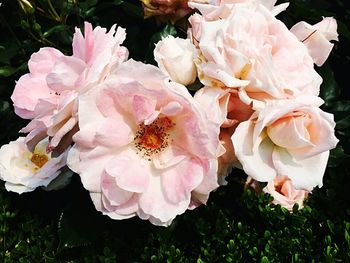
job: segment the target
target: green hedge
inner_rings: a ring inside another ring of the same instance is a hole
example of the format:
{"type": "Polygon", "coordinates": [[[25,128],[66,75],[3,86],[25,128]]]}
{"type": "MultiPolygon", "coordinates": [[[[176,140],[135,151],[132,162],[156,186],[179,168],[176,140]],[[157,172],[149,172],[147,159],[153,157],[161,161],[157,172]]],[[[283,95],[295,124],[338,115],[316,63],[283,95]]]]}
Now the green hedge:
{"type": "MultiPolygon", "coordinates": [[[[334,16],[338,21],[340,37],[327,63],[319,71],[324,79],[320,94],[325,99],[324,110],[334,113],[337,122],[336,135],[341,141],[336,149],[332,150],[322,189],[314,189],[303,210],[296,208],[292,214],[279,206],[269,205],[271,196],[243,190],[246,174],[234,169],[228,179],[229,183],[212,194],[208,204],[177,217],[169,228],[154,226],[137,218],[121,221],[112,220],[95,211],[87,192],[83,189],[78,176],[73,177],[72,183],[63,190],[48,192],[38,189],[34,192],[21,195],[6,192],[2,182],[0,192],[0,262],[199,262],[350,262],[350,169],[349,165],[350,139],[348,131],[350,127],[350,98],[347,73],[350,66],[350,34],[347,27],[350,23],[350,10],[345,8],[343,1],[291,0],[289,9],[279,17],[290,26],[302,19],[314,24],[324,16],[334,16]]],[[[30,55],[43,46],[53,46],[69,54],[72,34],[75,26],[81,26],[84,20],[107,27],[115,23],[127,29],[126,47],[130,50],[130,57],[151,63],[153,44],[165,34],[184,35],[183,28],[158,23],[153,19],[143,21],[140,3],[131,0],[35,1],[37,6],[43,9],[44,13],[27,8],[23,10],[17,1],[7,0],[0,7],[0,146],[18,137],[17,131],[26,123],[14,114],[10,98],[16,80],[27,71],[26,63],[30,55]],[[55,8],[57,16],[53,11],[48,2],[55,8]]]]}

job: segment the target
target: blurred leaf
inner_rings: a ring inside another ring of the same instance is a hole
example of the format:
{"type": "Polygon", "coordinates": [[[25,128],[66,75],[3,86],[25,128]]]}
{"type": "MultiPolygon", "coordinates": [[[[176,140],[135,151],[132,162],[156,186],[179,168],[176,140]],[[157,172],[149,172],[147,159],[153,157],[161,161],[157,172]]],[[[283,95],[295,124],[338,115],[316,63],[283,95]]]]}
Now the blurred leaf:
{"type": "Polygon", "coordinates": [[[348,100],[344,100],[342,101],[337,101],[332,104],[331,111],[334,112],[346,112],[350,111],[350,101],[348,100]]]}
{"type": "Polygon", "coordinates": [[[336,122],[336,128],[340,130],[345,130],[349,128],[350,126],[350,115],[349,115],[344,118],[336,122]]]}
{"type": "Polygon", "coordinates": [[[344,151],[344,150],[341,145],[338,145],[338,146],[330,151],[330,154],[328,162],[328,167],[336,167],[338,166],[345,161],[346,161],[350,160],[350,155],[346,154],[344,151]]]}
{"type": "Polygon", "coordinates": [[[4,101],[0,100],[0,114],[3,114],[4,112],[9,110],[9,103],[6,101],[4,101]]]}
{"type": "Polygon", "coordinates": [[[69,28],[69,26],[65,25],[59,25],[55,26],[51,28],[45,32],[43,33],[43,37],[46,38],[53,34],[54,33],[66,30],[70,29],[69,28]]]}
{"type": "Polygon", "coordinates": [[[79,7],[81,7],[83,11],[84,12],[85,12],[89,9],[94,6],[98,3],[98,0],[87,0],[85,1],[79,1],[79,7]]]}
{"type": "Polygon", "coordinates": [[[0,46],[0,62],[4,64],[11,64],[11,60],[17,55],[18,55],[19,48],[17,44],[14,40],[10,40],[12,41],[8,41],[0,46]]]}
{"type": "Polygon", "coordinates": [[[23,70],[25,70],[27,66],[27,63],[23,63],[22,65],[16,68],[15,67],[7,66],[0,67],[0,76],[4,77],[8,77],[11,76],[17,72],[23,70]]]}
{"type": "Polygon", "coordinates": [[[346,23],[345,25],[342,21],[338,20],[337,21],[338,27],[338,31],[340,35],[344,36],[347,40],[350,40],[350,33],[346,25],[346,23]]]}
{"type": "Polygon", "coordinates": [[[330,106],[330,103],[336,99],[340,94],[340,89],[336,81],[335,82],[334,74],[330,67],[328,63],[327,63],[322,67],[320,68],[319,72],[323,79],[323,82],[321,86],[320,95],[325,101],[325,106],[330,106]]]}

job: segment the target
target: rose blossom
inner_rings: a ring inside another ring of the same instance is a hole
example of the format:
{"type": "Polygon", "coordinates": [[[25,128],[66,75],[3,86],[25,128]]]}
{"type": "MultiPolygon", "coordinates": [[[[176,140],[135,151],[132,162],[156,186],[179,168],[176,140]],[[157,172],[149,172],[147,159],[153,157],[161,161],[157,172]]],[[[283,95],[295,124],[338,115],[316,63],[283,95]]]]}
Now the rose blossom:
{"type": "Polygon", "coordinates": [[[201,14],[205,17],[206,20],[216,20],[220,19],[227,18],[232,10],[233,9],[240,4],[247,4],[251,6],[261,4],[266,8],[271,11],[271,13],[275,16],[286,9],[290,3],[283,3],[275,6],[277,0],[222,0],[208,0],[200,1],[196,0],[192,1],[187,2],[189,7],[199,10],[201,14]]]}
{"type": "Polygon", "coordinates": [[[212,21],[207,20],[202,16],[197,15],[190,19],[194,32],[190,32],[199,50],[199,55],[195,62],[197,66],[199,78],[204,85],[215,87],[228,87],[238,89],[241,99],[245,98],[245,103],[249,104],[251,96],[255,93],[264,93],[271,97],[280,99],[294,97],[300,94],[307,94],[318,95],[322,79],[314,69],[313,62],[304,44],[299,41],[287,28],[282,22],[275,18],[273,14],[262,5],[236,4],[226,18],[212,21]]]}
{"type": "Polygon", "coordinates": [[[29,151],[25,143],[24,137],[20,137],[15,141],[10,142],[9,144],[3,145],[0,149],[0,179],[6,181],[5,186],[8,191],[16,192],[20,194],[24,192],[29,192],[40,186],[46,186],[61,174],[60,169],[66,165],[66,160],[68,151],[66,151],[57,157],[53,157],[49,154],[46,153],[46,148],[49,142],[47,138],[37,144],[33,152],[29,151]]]}
{"type": "Polygon", "coordinates": [[[76,100],[78,95],[84,92],[103,80],[108,75],[122,62],[126,60],[128,53],[126,48],[119,46],[125,40],[125,31],[119,27],[116,31],[115,24],[107,34],[105,29],[97,26],[93,31],[91,24],[85,22],[85,39],[77,28],[73,38],[73,56],[66,56],[52,48],[44,48],[33,54],[28,63],[30,73],[21,77],[17,83],[11,98],[14,102],[15,112],[22,117],[33,121],[21,131],[30,133],[26,141],[34,139],[35,143],[48,135],[52,137],[49,148],[54,148],[58,145],[62,138],[77,127],[77,109],[76,100]]]}
{"type": "Polygon", "coordinates": [[[219,168],[218,172],[220,184],[226,184],[225,177],[228,176],[231,171],[233,166],[238,166],[237,159],[235,155],[231,139],[231,137],[235,129],[240,122],[248,120],[253,113],[254,112],[252,106],[243,103],[239,98],[236,91],[229,89],[221,89],[210,87],[204,87],[196,92],[194,98],[203,108],[208,118],[208,121],[214,122],[218,128],[219,137],[222,145],[225,150],[224,154],[219,157],[219,168]]]}
{"type": "Polygon", "coordinates": [[[304,43],[308,50],[310,55],[313,59],[314,63],[319,66],[323,65],[330,53],[334,45],[335,44],[330,43],[331,40],[338,40],[337,27],[337,23],[335,19],[331,17],[326,17],[320,22],[314,25],[311,25],[303,21],[298,23],[291,28],[291,32],[296,35],[298,39],[304,43]]]}
{"type": "Polygon", "coordinates": [[[297,189],[304,189],[310,191],[316,186],[322,186],[322,179],[326,166],[330,149],[334,148],[338,141],[334,135],[334,127],[335,125],[332,114],[326,113],[318,108],[323,102],[321,98],[304,96],[304,97],[290,100],[268,101],[265,108],[260,111],[255,112],[249,120],[240,123],[236,129],[232,137],[235,153],[245,172],[256,180],[262,182],[268,182],[274,179],[277,175],[282,176],[288,176],[297,189]]]}
{"type": "Polygon", "coordinates": [[[159,69],[153,66],[130,60],[121,65],[98,89],[91,90],[79,98],[79,130],[73,137],[75,143],[68,157],[68,166],[80,175],[84,187],[88,190],[97,210],[115,219],[129,218],[136,215],[157,225],[168,225],[178,215],[207,201],[210,192],[217,188],[217,160],[219,145],[217,130],[213,123],[208,122],[202,112],[185,87],[169,80],[159,69]]]}
{"type": "Polygon", "coordinates": [[[168,36],[157,43],[154,52],[154,57],[157,62],[159,67],[165,74],[169,75],[172,80],[181,84],[186,85],[190,84],[194,82],[197,76],[196,67],[194,63],[194,59],[196,50],[192,43],[191,43],[189,39],[174,38],[173,36],[168,36]]]}
{"type": "Polygon", "coordinates": [[[308,195],[309,192],[304,190],[299,190],[294,187],[292,181],[288,177],[284,176],[276,176],[274,180],[269,182],[263,190],[266,193],[270,194],[274,198],[272,202],[274,204],[278,204],[292,212],[293,210],[293,206],[298,203],[299,209],[303,208],[303,204],[305,199],[308,195]]]}

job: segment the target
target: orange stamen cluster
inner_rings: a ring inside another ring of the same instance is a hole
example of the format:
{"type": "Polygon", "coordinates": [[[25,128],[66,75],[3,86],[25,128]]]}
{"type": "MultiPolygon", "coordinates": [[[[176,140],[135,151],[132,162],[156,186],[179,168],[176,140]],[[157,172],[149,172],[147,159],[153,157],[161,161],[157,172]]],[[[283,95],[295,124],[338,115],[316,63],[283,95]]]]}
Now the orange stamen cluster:
{"type": "Polygon", "coordinates": [[[134,141],[135,146],[139,153],[140,153],[146,158],[150,161],[152,156],[160,152],[168,146],[169,142],[169,132],[171,128],[175,125],[170,118],[166,117],[157,118],[153,123],[149,124],[151,125],[140,124],[135,136],[134,141]]]}
{"type": "Polygon", "coordinates": [[[48,161],[48,157],[45,155],[38,154],[34,153],[31,158],[32,159],[30,159],[33,164],[34,164],[39,168],[43,167],[48,161]]]}

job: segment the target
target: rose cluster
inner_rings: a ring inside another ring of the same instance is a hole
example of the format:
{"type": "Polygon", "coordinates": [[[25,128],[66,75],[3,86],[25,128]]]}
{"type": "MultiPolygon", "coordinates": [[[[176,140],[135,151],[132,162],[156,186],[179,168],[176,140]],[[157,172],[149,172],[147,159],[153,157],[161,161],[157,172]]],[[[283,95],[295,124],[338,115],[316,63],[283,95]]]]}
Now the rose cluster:
{"type": "Polygon", "coordinates": [[[96,209],[114,219],[123,219],[137,216],[158,225],[169,225],[176,216],[207,202],[210,193],[225,183],[233,167],[243,169],[248,176],[247,184],[254,185],[258,182],[268,182],[263,190],[274,197],[274,202],[291,210],[296,202],[301,208],[304,198],[317,186],[321,186],[330,150],[336,146],[333,116],[319,109],[323,102],[318,96],[322,79],[314,69],[314,64],[321,67],[333,48],[332,40],[337,40],[336,21],[332,18],[325,18],[314,26],[301,21],[290,29],[274,16],[286,9],[289,4],[275,5],[276,1],[240,0],[229,0],[212,3],[200,2],[186,2],[186,9],[198,10],[188,18],[189,26],[186,39],[167,37],[158,42],[153,53],[158,67],[129,59],[127,50],[122,44],[127,34],[122,28],[114,26],[108,31],[100,27],[92,28],[91,24],[85,23],[84,36],[78,28],[73,37],[73,54],[68,56],[53,48],[43,48],[32,55],[28,63],[29,72],[18,80],[11,98],[17,115],[31,121],[20,131],[28,134],[0,148],[0,176],[7,190],[21,193],[31,191],[40,186],[50,190],[61,187],[68,182],[73,171],[79,175],[84,188],[88,190],[96,209]],[[203,86],[193,94],[185,87],[195,82],[203,86]]]}

